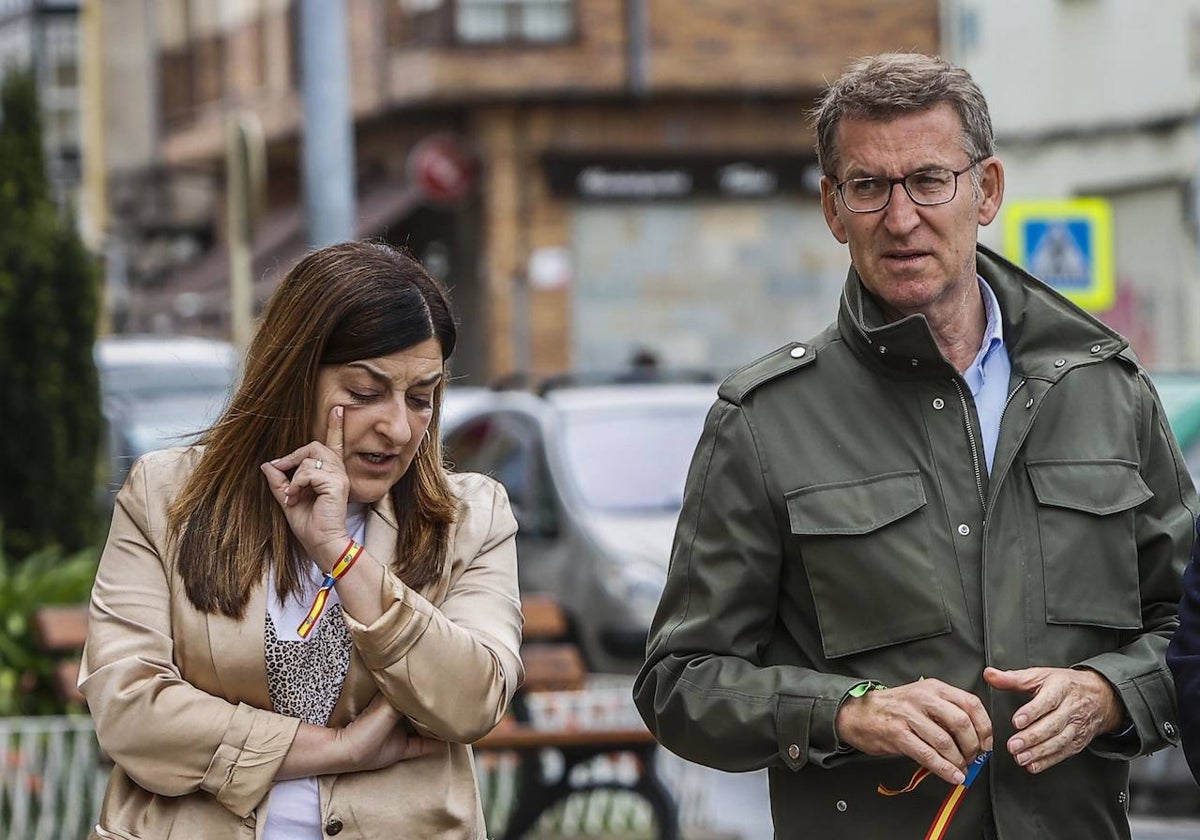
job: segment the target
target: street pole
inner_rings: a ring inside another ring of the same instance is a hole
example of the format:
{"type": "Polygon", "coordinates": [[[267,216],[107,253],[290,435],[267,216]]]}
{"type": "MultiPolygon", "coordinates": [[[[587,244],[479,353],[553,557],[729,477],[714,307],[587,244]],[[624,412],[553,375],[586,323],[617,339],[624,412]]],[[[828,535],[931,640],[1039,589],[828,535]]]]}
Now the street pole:
{"type": "Polygon", "coordinates": [[[231,115],[226,128],[227,194],[227,224],[230,265],[230,296],[232,341],[240,356],[245,354],[253,334],[253,301],[252,256],[255,220],[260,214],[265,198],[265,147],[260,125],[256,117],[247,111],[231,115]]]}
{"type": "Polygon", "coordinates": [[[355,163],[348,77],[348,45],[345,0],[299,0],[301,83],[304,112],[303,131],[303,179],[309,243],[315,248],[355,238],[355,163]]]}

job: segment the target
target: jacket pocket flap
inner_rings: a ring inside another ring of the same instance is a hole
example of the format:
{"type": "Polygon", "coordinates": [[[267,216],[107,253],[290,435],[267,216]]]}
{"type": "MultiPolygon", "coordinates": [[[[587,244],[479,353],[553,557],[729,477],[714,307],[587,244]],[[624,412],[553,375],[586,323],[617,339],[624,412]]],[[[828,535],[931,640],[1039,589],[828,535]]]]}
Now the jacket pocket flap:
{"type": "Polygon", "coordinates": [[[1136,463],[1118,460],[1100,460],[1078,461],[1055,460],[1049,461],[1029,462],[1026,467],[1038,500],[1042,505],[1066,508],[1098,515],[1107,515],[1132,508],[1153,497],[1153,493],[1141,478],[1136,463]]]}
{"type": "Polygon", "coordinates": [[[848,481],[802,488],[787,493],[786,500],[792,534],[815,535],[832,534],[857,535],[869,533],[912,513],[927,504],[924,488],[919,471],[904,471],[848,481]]]}

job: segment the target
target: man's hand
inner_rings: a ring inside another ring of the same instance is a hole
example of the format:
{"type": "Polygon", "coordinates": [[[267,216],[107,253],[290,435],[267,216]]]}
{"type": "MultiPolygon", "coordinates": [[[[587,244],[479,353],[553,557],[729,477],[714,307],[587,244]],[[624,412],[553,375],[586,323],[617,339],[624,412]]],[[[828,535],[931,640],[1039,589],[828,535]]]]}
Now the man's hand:
{"type": "Polygon", "coordinates": [[[870,755],[903,755],[911,758],[934,774],[951,784],[962,782],[968,765],[980,752],[992,749],[992,724],[982,703],[975,695],[935,679],[929,679],[893,688],[871,691],[859,698],[847,698],[838,712],[834,727],[841,742],[870,755]]]}
{"type": "Polygon", "coordinates": [[[1038,667],[1006,671],[988,667],[983,675],[988,684],[997,690],[1030,692],[1034,697],[1014,713],[1013,724],[1018,732],[1008,740],[1007,747],[1017,763],[1032,773],[1039,773],[1086,748],[1097,736],[1114,731],[1122,721],[1122,706],[1112,685],[1098,672],[1086,669],[1038,667]]]}

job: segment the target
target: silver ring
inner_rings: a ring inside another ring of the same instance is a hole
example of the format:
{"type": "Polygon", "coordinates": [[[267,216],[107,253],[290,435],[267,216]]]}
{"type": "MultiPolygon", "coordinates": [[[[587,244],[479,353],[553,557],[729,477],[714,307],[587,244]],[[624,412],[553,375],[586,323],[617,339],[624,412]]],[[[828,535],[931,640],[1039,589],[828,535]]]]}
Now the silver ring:
{"type": "Polygon", "coordinates": [[[314,466],[316,470],[322,470],[324,466],[324,463],[322,459],[316,459],[314,466]]]}

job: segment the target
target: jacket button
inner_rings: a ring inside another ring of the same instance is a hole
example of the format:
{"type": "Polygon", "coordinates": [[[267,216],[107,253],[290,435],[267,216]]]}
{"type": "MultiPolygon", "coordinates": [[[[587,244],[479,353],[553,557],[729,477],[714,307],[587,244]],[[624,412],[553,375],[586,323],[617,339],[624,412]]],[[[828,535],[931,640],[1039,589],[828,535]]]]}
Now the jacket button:
{"type": "Polygon", "coordinates": [[[788,748],[788,754],[791,759],[795,760],[800,757],[800,750],[797,744],[791,744],[788,748]]]}
{"type": "Polygon", "coordinates": [[[1093,355],[1099,353],[1101,349],[1101,345],[1095,343],[1090,349],[1090,351],[1093,355]]]}
{"type": "Polygon", "coordinates": [[[1067,360],[1060,358],[1055,360],[1054,367],[1059,368],[1065,366],[1067,360]]]}
{"type": "Polygon", "coordinates": [[[332,836],[339,834],[343,828],[343,824],[341,820],[336,817],[331,817],[325,825],[325,832],[327,835],[332,836]]]}
{"type": "Polygon", "coordinates": [[[943,399],[939,397],[933,400],[932,405],[935,410],[943,410],[945,403],[943,399]]]}
{"type": "Polygon", "coordinates": [[[797,359],[802,358],[806,353],[806,348],[798,346],[791,349],[790,354],[791,357],[797,359]]]}
{"type": "Polygon", "coordinates": [[[836,809],[840,812],[845,812],[847,809],[847,803],[843,800],[839,800],[836,804],[836,809]]]}
{"type": "Polygon", "coordinates": [[[971,532],[970,526],[964,523],[959,525],[957,529],[959,534],[963,536],[968,536],[971,532]]]}
{"type": "Polygon", "coordinates": [[[1171,722],[1166,722],[1163,726],[1163,731],[1169,738],[1175,735],[1176,730],[1174,726],[1171,722]]]}

